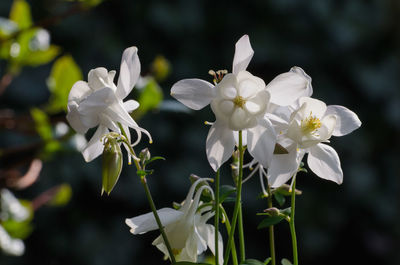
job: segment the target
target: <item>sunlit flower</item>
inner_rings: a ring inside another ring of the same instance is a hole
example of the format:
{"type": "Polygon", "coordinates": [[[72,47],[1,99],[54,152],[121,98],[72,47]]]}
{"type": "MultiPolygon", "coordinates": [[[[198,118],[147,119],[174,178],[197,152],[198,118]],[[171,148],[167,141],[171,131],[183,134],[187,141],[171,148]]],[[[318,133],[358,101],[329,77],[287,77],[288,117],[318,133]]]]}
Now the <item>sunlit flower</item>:
{"type": "Polygon", "coordinates": [[[231,157],[235,147],[235,134],[241,129],[246,136],[247,149],[252,156],[263,165],[267,167],[271,161],[276,139],[276,135],[269,118],[265,115],[268,109],[278,105],[288,105],[300,97],[310,95],[309,80],[301,68],[295,67],[288,72],[278,76],[266,86],[263,80],[246,71],[248,65],[254,53],[247,35],[243,35],[235,45],[235,53],[233,61],[232,73],[228,74],[215,86],[206,81],[198,79],[184,79],[174,84],[171,90],[171,95],[186,106],[195,110],[201,109],[210,104],[216,118],[208,134],[206,145],[206,150],[209,163],[215,171],[231,157]]]}
{"type": "Polygon", "coordinates": [[[3,226],[0,225],[0,250],[1,250],[6,254],[16,256],[20,256],[24,254],[25,248],[23,241],[19,239],[12,238],[3,227],[3,226]]]}
{"type": "Polygon", "coordinates": [[[82,153],[87,162],[91,161],[103,152],[103,144],[100,139],[111,130],[115,132],[121,132],[118,123],[121,124],[129,139],[130,137],[129,128],[133,128],[139,136],[133,145],[135,145],[140,141],[142,131],[149,136],[151,142],[151,135],[144,129],[139,127],[128,113],[138,108],[139,104],[136,100],[129,100],[123,103],[123,100],[131,91],[135,85],[140,75],[140,63],[136,47],[130,47],[123,52],[117,86],[113,81],[116,71],[109,71],[102,67],[91,70],[88,75],[88,82],[80,81],[75,83],[70,92],[68,100],[68,110],[67,119],[74,130],[79,133],[84,134],[91,128],[98,126],[98,128],[82,153]]]}
{"type": "Polygon", "coordinates": [[[321,178],[333,181],[339,184],[343,182],[343,174],[338,155],[334,149],[323,143],[328,143],[331,136],[343,136],[353,131],[361,126],[361,122],[355,113],[344,107],[335,105],[328,106],[323,102],[319,100],[307,97],[303,97],[299,99],[299,107],[293,111],[286,123],[284,121],[279,124],[281,140],[277,140],[288,149],[289,153],[280,155],[274,155],[268,173],[268,179],[272,187],[277,187],[288,181],[296,172],[304,155],[308,153],[307,163],[309,167],[315,174],[321,178]]]}
{"type": "MultiPolygon", "coordinates": [[[[170,208],[163,208],[157,211],[164,228],[173,253],[177,261],[182,261],[197,262],[197,256],[209,248],[213,254],[215,251],[215,226],[206,223],[214,214],[210,206],[199,208],[201,193],[206,189],[212,193],[212,189],[208,185],[200,186],[195,193],[196,188],[200,183],[212,179],[199,179],[193,183],[185,200],[181,208],[177,210],[170,208]]],[[[134,234],[142,234],[159,228],[152,212],[129,219],[126,219],[126,224],[131,228],[130,232],[134,234]]],[[[153,241],[154,245],[168,257],[169,255],[167,248],[161,235],[153,241]]],[[[219,240],[218,244],[219,250],[219,263],[223,264],[223,244],[221,235],[219,234],[219,240]]]]}

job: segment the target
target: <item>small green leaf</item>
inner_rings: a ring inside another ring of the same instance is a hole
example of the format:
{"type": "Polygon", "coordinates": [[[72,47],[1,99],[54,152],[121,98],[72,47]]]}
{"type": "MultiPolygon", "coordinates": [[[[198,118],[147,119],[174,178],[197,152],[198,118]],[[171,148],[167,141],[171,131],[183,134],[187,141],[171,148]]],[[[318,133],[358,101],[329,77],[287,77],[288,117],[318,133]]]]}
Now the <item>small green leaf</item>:
{"type": "Polygon", "coordinates": [[[70,200],[72,196],[72,189],[70,185],[68,184],[60,184],[62,185],[58,186],[58,189],[55,195],[54,196],[47,204],[51,206],[65,206],[70,200]]]}
{"type": "Polygon", "coordinates": [[[74,83],[83,78],[82,73],[79,67],[70,55],[64,55],[55,61],[52,68],[51,73],[49,77],[47,82],[51,95],[46,110],[51,113],[56,113],[64,110],[65,112],[67,109],[68,95],[74,83]]]}
{"type": "Polygon", "coordinates": [[[232,200],[235,201],[235,199],[234,197],[230,197],[230,195],[235,193],[236,192],[236,188],[232,186],[228,185],[222,185],[220,188],[220,195],[219,202],[222,203],[225,201],[230,201],[230,199],[234,199],[232,200]]]}
{"type": "Polygon", "coordinates": [[[138,119],[149,111],[158,108],[163,98],[163,94],[161,89],[155,79],[150,77],[146,85],[142,89],[139,94],[138,101],[140,105],[138,109],[134,111],[134,115],[136,119],[138,119]]]}
{"type": "Polygon", "coordinates": [[[277,192],[272,194],[274,195],[274,197],[280,206],[283,206],[286,200],[284,196],[285,195],[280,194],[282,193],[277,192]]]}
{"type": "Polygon", "coordinates": [[[265,265],[265,262],[263,262],[253,259],[249,259],[245,260],[242,264],[241,262],[240,265],[265,265]]]}
{"type": "Polygon", "coordinates": [[[281,264],[284,265],[292,265],[292,264],[288,259],[284,258],[281,260],[281,264]]]}
{"type": "Polygon", "coordinates": [[[37,66],[49,63],[51,61],[60,53],[60,47],[54,45],[50,45],[50,47],[46,50],[42,50],[34,51],[30,52],[29,56],[28,56],[22,60],[21,64],[29,66],[37,66]]]}
{"type": "Polygon", "coordinates": [[[268,258],[264,261],[264,265],[268,265],[271,260],[272,262],[272,258],[270,257],[268,258]]]}
{"type": "Polygon", "coordinates": [[[20,30],[29,28],[32,25],[32,21],[30,7],[28,3],[24,0],[14,0],[14,1],[11,8],[10,15],[10,20],[14,21],[18,26],[20,30]]]}
{"type": "Polygon", "coordinates": [[[159,156],[155,156],[150,159],[146,161],[144,165],[147,165],[157,160],[167,160],[163,157],[159,156]]]}
{"type": "Polygon", "coordinates": [[[35,123],[35,128],[40,137],[45,141],[52,140],[53,136],[51,125],[47,114],[43,111],[38,108],[34,108],[32,109],[31,110],[31,115],[35,123]]]}
{"type": "Polygon", "coordinates": [[[274,225],[282,221],[282,220],[286,217],[282,215],[279,215],[275,216],[268,216],[257,226],[257,230],[258,229],[266,228],[272,225],[274,225]]]}

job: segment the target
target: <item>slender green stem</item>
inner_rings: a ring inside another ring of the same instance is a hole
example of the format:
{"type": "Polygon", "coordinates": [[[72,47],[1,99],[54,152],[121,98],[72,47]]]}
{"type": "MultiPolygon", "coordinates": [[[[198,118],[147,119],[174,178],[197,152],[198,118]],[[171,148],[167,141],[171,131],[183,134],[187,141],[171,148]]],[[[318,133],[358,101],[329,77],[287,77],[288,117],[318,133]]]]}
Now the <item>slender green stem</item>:
{"type": "MultiPolygon", "coordinates": [[[[149,204],[157,223],[159,229],[163,239],[165,245],[166,245],[171,261],[172,264],[176,262],[171,246],[166,235],[162,224],[158,214],[148,186],[147,183],[146,175],[142,175],[141,178],[141,182],[143,185],[149,204]]],[[[123,136],[127,139],[128,139],[127,135],[125,131],[120,123],[118,123],[120,129],[123,136]]],[[[140,162],[135,159],[134,158],[134,163],[138,171],[143,169],[142,168],[139,163],[140,162]]],[[[135,152],[130,144],[127,145],[131,153],[135,158],[136,156],[135,152]]]]}
{"type": "Polygon", "coordinates": [[[220,170],[218,169],[216,173],[215,182],[215,216],[214,220],[215,232],[215,265],[219,265],[219,251],[218,242],[219,242],[218,238],[219,232],[218,234],[219,228],[219,209],[220,211],[219,202],[219,197],[220,175],[220,170]]]}
{"type": "MultiPolygon", "coordinates": [[[[274,234],[274,227],[272,224],[269,228],[269,237],[270,249],[271,261],[271,265],[276,265],[275,247],[274,234]]],[[[267,183],[267,187],[268,199],[267,197],[268,203],[268,208],[272,208],[273,206],[272,195],[269,183],[267,183]]]]}
{"type": "MultiPolygon", "coordinates": [[[[225,219],[225,226],[228,234],[229,234],[231,230],[231,226],[229,220],[229,219],[225,210],[222,205],[220,205],[221,213],[224,215],[225,219]]],[[[235,243],[232,240],[231,245],[231,254],[233,261],[233,265],[238,265],[238,263],[236,249],[235,243]]]]}
{"type": "Polygon", "coordinates": [[[165,233],[163,226],[159,217],[153,200],[149,189],[147,183],[146,177],[144,175],[142,178],[141,176],[141,181],[145,190],[146,195],[149,202],[150,206],[155,218],[160,231],[163,239],[168,251],[169,255],[171,259],[172,264],[176,262],[174,255],[166,234],[165,233]]]}
{"type": "Polygon", "coordinates": [[[238,226],[239,240],[240,258],[240,263],[244,262],[245,258],[245,243],[244,238],[243,219],[242,210],[242,206],[240,203],[239,207],[238,226]]]}
{"type": "MultiPolygon", "coordinates": [[[[243,169],[243,161],[244,149],[242,143],[242,131],[239,131],[239,174],[237,182],[236,196],[236,200],[234,208],[231,230],[229,234],[228,241],[226,249],[224,256],[224,265],[228,265],[227,264],[229,260],[229,254],[231,250],[231,244],[232,244],[239,211],[239,206],[241,203],[241,191],[242,187],[243,169]]],[[[239,238],[239,240],[243,241],[245,239],[243,238],[239,238]]]]}
{"type": "Polygon", "coordinates": [[[297,241],[295,229],[295,200],[296,180],[296,175],[293,176],[294,179],[293,180],[291,198],[291,206],[290,223],[289,221],[291,235],[292,239],[293,257],[293,265],[298,265],[298,260],[297,245],[297,241]]]}

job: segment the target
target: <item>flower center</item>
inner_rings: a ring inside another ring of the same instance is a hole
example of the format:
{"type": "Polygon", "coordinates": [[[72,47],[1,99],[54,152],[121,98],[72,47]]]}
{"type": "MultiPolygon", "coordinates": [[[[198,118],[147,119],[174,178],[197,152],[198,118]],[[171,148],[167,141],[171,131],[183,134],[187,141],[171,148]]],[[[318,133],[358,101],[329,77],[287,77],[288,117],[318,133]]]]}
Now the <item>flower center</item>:
{"type": "Polygon", "coordinates": [[[233,104],[234,102],[235,106],[242,108],[243,108],[246,102],[246,101],[243,97],[239,96],[235,97],[233,100],[233,104]]]}
{"type": "Polygon", "coordinates": [[[176,256],[180,254],[182,250],[183,249],[179,249],[173,248],[172,251],[173,255],[176,256]]]}
{"type": "Polygon", "coordinates": [[[314,116],[313,117],[311,112],[310,115],[310,116],[305,119],[301,121],[301,128],[303,132],[307,134],[311,134],[315,133],[316,130],[320,128],[322,124],[321,123],[320,119],[314,116]]]}

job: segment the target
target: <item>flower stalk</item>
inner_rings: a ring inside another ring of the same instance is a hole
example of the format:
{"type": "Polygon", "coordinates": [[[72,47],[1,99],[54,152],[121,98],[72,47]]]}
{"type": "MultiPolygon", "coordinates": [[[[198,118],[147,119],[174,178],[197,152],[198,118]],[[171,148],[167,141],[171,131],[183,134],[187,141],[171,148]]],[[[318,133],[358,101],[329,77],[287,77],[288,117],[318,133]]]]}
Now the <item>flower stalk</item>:
{"type": "MultiPolygon", "coordinates": [[[[159,229],[163,239],[168,251],[171,261],[173,265],[176,261],[171,246],[166,235],[162,224],[156,209],[153,199],[147,183],[146,175],[145,174],[141,175],[140,174],[140,179],[145,191],[148,202],[155,218],[159,229]]],[[[141,166],[138,160],[134,159],[133,160],[135,165],[137,169],[137,171],[144,172],[145,172],[143,168],[141,166]]],[[[133,157],[137,157],[135,153],[135,152],[130,144],[127,145],[133,157]]],[[[125,131],[120,123],[119,122],[119,127],[123,136],[127,138],[126,132],[125,131]]]]}
{"type": "MultiPolygon", "coordinates": [[[[229,254],[231,250],[231,244],[232,244],[236,226],[237,221],[239,214],[239,209],[241,206],[241,191],[242,187],[243,171],[243,164],[244,150],[242,142],[242,132],[240,129],[239,134],[239,144],[238,148],[239,152],[239,174],[237,183],[236,198],[233,215],[232,221],[231,230],[229,234],[228,241],[224,257],[224,265],[227,265],[229,260],[229,254]]],[[[242,235],[239,235],[239,242],[244,242],[243,233],[242,235]]],[[[244,246],[244,243],[239,244],[244,246]]]]}
{"type": "Polygon", "coordinates": [[[289,223],[292,241],[293,257],[293,265],[298,265],[298,260],[297,243],[297,239],[295,229],[295,218],[294,220],[295,214],[295,206],[296,186],[296,175],[294,175],[293,178],[293,182],[291,190],[291,210],[289,223]]]}
{"type": "MultiPolygon", "coordinates": [[[[276,265],[275,247],[274,234],[274,227],[272,224],[269,228],[269,237],[270,249],[271,261],[271,265],[276,265]]],[[[269,183],[267,183],[267,191],[268,195],[267,199],[268,203],[268,208],[273,208],[272,195],[269,183]]]]}
{"type": "MultiPolygon", "coordinates": [[[[217,170],[215,180],[215,216],[214,223],[215,231],[220,231],[219,230],[219,205],[220,205],[219,200],[219,196],[220,176],[220,170],[217,170]]],[[[219,265],[219,256],[218,239],[219,233],[217,232],[215,234],[215,265],[219,265]]]]}

